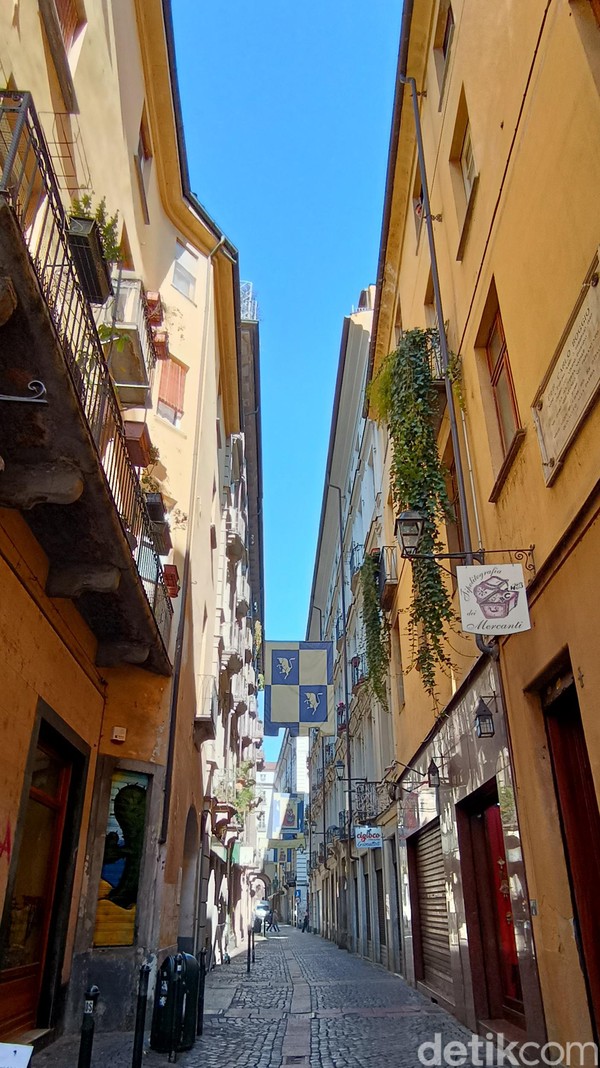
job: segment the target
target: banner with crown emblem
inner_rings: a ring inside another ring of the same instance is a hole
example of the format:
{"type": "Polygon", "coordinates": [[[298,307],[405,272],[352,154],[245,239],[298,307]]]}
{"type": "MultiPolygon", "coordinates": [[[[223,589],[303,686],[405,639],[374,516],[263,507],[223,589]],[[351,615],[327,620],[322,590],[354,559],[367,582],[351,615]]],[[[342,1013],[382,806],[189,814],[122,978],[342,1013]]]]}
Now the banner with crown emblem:
{"type": "Polygon", "coordinates": [[[276,735],[281,727],[288,728],[293,733],[306,734],[312,728],[316,728],[326,735],[334,734],[336,729],[333,684],[333,642],[278,642],[265,642],[265,703],[264,707],[265,735],[276,735]]]}

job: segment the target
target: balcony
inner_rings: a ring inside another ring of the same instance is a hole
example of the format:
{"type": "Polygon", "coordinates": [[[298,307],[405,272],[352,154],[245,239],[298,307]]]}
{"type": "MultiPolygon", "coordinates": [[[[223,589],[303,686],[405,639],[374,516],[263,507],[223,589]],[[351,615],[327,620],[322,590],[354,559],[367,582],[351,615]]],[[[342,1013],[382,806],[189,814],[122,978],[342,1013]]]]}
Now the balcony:
{"type": "Polygon", "coordinates": [[[341,614],[337,616],[335,624],[335,633],[336,647],[339,652],[342,648],[344,633],[344,627],[343,620],[341,614]]]}
{"type": "Polygon", "coordinates": [[[239,620],[246,617],[250,608],[251,601],[250,592],[250,588],[247,575],[242,573],[241,568],[238,573],[236,585],[236,614],[239,620]]]}
{"type": "Polygon", "coordinates": [[[130,662],[167,676],[171,671],[167,645],[173,611],[143,494],[127,451],[124,424],[90,306],[83,293],[66,235],[67,223],[51,162],[29,92],[0,92],[0,276],[7,280],[0,333],[0,393],[18,398],[16,402],[1,401],[0,452],[6,467],[0,478],[0,506],[19,509],[50,561],[46,591],[52,597],[76,598],[79,611],[98,640],[97,663],[103,667],[130,662]]]}
{"type": "Polygon", "coordinates": [[[351,670],[352,692],[355,695],[367,680],[368,676],[368,670],[365,654],[356,655],[351,658],[351,670]]]}
{"type": "Polygon", "coordinates": [[[350,555],[350,582],[352,593],[355,594],[359,585],[362,565],[364,557],[364,546],[360,544],[354,543],[351,548],[350,555]]]}
{"type": "Polygon", "coordinates": [[[261,746],[264,738],[264,724],[262,720],[255,719],[253,726],[253,740],[256,746],[259,747],[261,746]]]}
{"type": "Polygon", "coordinates": [[[153,332],[150,322],[150,311],[142,281],[129,271],[123,271],[112,279],[114,296],[96,311],[96,320],[102,339],[107,362],[121,406],[126,408],[147,406],[147,399],[157,358],[153,332]]]}
{"type": "Polygon", "coordinates": [[[222,627],[223,649],[221,660],[224,669],[230,677],[240,671],[243,665],[244,657],[242,638],[242,632],[239,625],[236,621],[226,621],[222,627]]]}
{"type": "Polygon", "coordinates": [[[204,741],[216,738],[219,711],[218,692],[214,676],[198,675],[196,689],[196,711],[194,721],[194,741],[199,745],[204,741]]]}
{"type": "Polygon", "coordinates": [[[397,558],[396,546],[383,546],[380,552],[378,581],[380,605],[384,611],[389,611],[392,607],[398,583],[397,558]]]}
{"type": "Polygon", "coordinates": [[[263,748],[256,749],[255,760],[257,769],[261,771],[264,766],[265,762],[265,754],[263,748]]]}
{"type": "Polygon", "coordinates": [[[245,519],[240,509],[234,506],[230,506],[227,510],[226,523],[226,550],[228,558],[233,562],[238,562],[245,557],[246,549],[246,524],[245,519]]]}
{"type": "Polygon", "coordinates": [[[346,841],[348,838],[350,828],[349,819],[349,811],[340,811],[338,814],[338,837],[340,841],[346,841]]]}
{"type": "Polygon", "coordinates": [[[249,693],[248,700],[248,712],[251,717],[256,718],[258,714],[258,704],[257,699],[255,695],[249,693]]]}
{"type": "Polygon", "coordinates": [[[325,746],[325,752],[324,754],[326,767],[330,766],[334,761],[336,748],[335,743],[328,742],[325,746]]]}
{"type": "Polygon", "coordinates": [[[231,682],[231,695],[234,712],[238,714],[246,713],[248,709],[248,690],[246,681],[242,673],[239,672],[233,675],[231,682]]]}

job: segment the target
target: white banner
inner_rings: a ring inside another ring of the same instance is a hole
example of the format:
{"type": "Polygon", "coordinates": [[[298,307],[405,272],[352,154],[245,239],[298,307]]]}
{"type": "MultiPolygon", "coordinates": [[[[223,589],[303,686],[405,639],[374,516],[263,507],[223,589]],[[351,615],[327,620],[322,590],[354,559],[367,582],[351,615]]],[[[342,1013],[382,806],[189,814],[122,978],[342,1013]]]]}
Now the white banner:
{"type": "Polygon", "coordinates": [[[526,589],[522,566],[517,564],[499,565],[458,566],[457,571],[462,627],[468,633],[496,635],[516,633],[530,629],[530,623],[526,589]]]}
{"type": "Polygon", "coordinates": [[[364,826],[359,827],[355,827],[355,843],[357,848],[367,849],[372,848],[381,848],[383,840],[382,830],[380,827],[364,826]]]}

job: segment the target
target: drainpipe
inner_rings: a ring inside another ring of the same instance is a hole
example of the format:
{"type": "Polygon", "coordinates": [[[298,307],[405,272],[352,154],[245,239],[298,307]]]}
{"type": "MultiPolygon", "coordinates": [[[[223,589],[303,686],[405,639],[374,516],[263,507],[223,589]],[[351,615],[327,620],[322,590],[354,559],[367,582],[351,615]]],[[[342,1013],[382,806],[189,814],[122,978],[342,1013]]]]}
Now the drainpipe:
{"type": "Polygon", "coordinates": [[[339,486],[329,482],[329,487],[337,491],[338,497],[338,517],[340,548],[340,574],[343,634],[343,651],[344,695],[346,710],[345,720],[346,724],[346,763],[348,783],[348,812],[347,843],[347,869],[346,892],[347,926],[348,951],[352,951],[354,944],[354,916],[353,899],[350,890],[352,882],[352,842],[351,837],[353,817],[352,792],[352,768],[350,726],[350,715],[348,681],[348,670],[345,585],[344,564],[344,537],[342,507],[342,492],[339,486]]]}
{"type": "Polygon", "coordinates": [[[201,422],[200,413],[202,407],[203,387],[203,374],[206,362],[208,343],[208,331],[213,268],[212,259],[227,239],[222,235],[208,255],[202,347],[197,402],[197,414],[194,438],[193,461],[188,512],[188,523],[183,571],[181,586],[181,606],[176,639],[169,718],[169,734],[165,777],[163,809],[160,833],[158,841],[162,846],[166,841],[168,832],[172,789],[178,698],[179,694],[187,601],[189,589],[190,559],[196,512],[195,502],[201,422]]]}
{"type": "MultiPolygon", "coordinates": [[[[434,300],[440,343],[440,348],[456,473],[459,509],[464,542],[465,563],[472,566],[473,558],[463,465],[459,439],[454,394],[448,372],[449,356],[445,329],[440,284],[427,177],[418,99],[419,95],[414,78],[399,74],[399,81],[404,85],[409,85],[411,90],[417,146],[417,152],[422,183],[424,212],[430,256],[434,300]]],[[[498,644],[493,640],[488,644],[482,635],[478,634],[474,636],[479,651],[498,659],[498,644]]]]}

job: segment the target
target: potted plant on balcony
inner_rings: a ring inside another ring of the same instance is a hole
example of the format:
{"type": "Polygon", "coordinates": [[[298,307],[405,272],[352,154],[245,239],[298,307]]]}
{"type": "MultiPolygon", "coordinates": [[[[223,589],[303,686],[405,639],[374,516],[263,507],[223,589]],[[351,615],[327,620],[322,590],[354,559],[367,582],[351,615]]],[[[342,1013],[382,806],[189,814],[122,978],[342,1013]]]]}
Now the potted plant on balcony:
{"type": "Polygon", "coordinates": [[[119,261],[120,255],[118,236],[118,212],[109,217],[106,207],[106,201],[104,196],[94,208],[90,194],[86,194],[73,200],[68,222],[67,238],[82,289],[88,300],[95,304],[103,304],[113,292],[110,273],[110,265],[119,261]]]}

